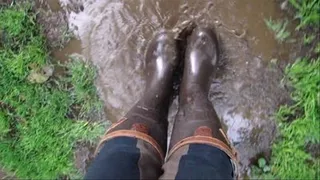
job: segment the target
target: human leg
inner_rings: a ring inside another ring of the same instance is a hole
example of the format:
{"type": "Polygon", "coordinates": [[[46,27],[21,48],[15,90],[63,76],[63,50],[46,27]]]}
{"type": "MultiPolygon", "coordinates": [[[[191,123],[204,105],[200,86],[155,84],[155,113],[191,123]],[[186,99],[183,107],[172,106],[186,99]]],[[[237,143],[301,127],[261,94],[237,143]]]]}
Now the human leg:
{"type": "Polygon", "coordinates": [[[97,167],[112,167],[118,171],[105,169],[98,176],[120,179],[126,178],[135,179],[156,179],[162,174],[161,167],[165,155],[167,143],[167,115],[172,85],[172,77],[174,70],[178,63],[177,58],[176,42],[170,33],[161,32],[150,43],[146,54],[147,68],[147,83],[146,90],[143,96],[122,119],[115,124],[107,131],[106,135],[102,138],[101,149],[92,165],[89,169],[86,178],[97,178],[97,167]],[[127,167],[123,164],[129,164],[127,167]]]}
{"type": "Polygon", "coordinates": [[[170,144],[167,160],[163,167],[164,173],[161,179],[188,178],[202,179],[225,178],[230,178],[234,177],[233,166],[230,160],[235,160],[235,154],[229,143],[228,139],[222,130],[220,121],[211,103],[208,99],[209,80],[211,75],[218,60],[219,56],[218,40],[213,30],[209,28],[196,27],[188,39],[182,83],[181,83],[179,99],[179,110],[176,117],[170,144]]]}

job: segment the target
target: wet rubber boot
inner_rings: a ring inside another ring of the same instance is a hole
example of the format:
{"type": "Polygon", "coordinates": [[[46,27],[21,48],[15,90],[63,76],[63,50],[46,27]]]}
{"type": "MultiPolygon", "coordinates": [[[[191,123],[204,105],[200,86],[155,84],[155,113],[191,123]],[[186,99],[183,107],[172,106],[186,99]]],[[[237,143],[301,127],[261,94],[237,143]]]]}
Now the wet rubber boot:
{"type": "MultiPolygon", "coordinates": [[[[228,139],[222,129],[220,121],[213,107],[212,103],[208,100],[208,96],[211,76],[217,63],[219,56],[219,50],[217,37],[215,33],[211,28],[197,27],[187,39],[187,47],[185,57],[183,77],[180,88],[179,101],[179,109],[174,124],[169,148],[169,152],[165,163],[163,167],[164,171],[164,175],[160,179],[174,179],[180,177],[181,173],[180,171],[185,171],[182,173],[192,180],[192,176],[189,171],[201,171],[198,169],[205,169],[205,167],[201,167],[200,165],[192,170],[185,170],[184,166],[191,166],[195,162],[190,160],[189,162],[183,164],[184,159],[188,159],[189,153],[192,153],[190,147],[195,144],[203,144],[215,147],[225,153],[228,160],[236,161],[235,151],[232,149],[228,139]]],[[[207,177],[202,172],[198,172],[198,179],[202,179],[199,177],[207,177]]],[[[199,155],[207,152],[192,152],[199,155]]],[[[208,177],[207,178],[211,179],[215,177],[208,177]]],[[[210,159],[205,161],[210,162],[210,159]]]]}
{"type": "Polygon", "coordinates": [[[163,163],[165,154],[167,147],[167,128],[168,124],[167,117],[171,93],[172,89],[173,73],[178,63],[177,54],[177,46],[174,38],[172,34],[165,32],[161,32],[160,34],[156,35],[150,43],[146,52],[147,76],[146,89],[142,97],[123,118],[113,125],[106,133],[101,142],[102,144],[118,137],[130,137],[138,140],[137,147],[140,151],[138,166],[139,164],[140,179],[157,179],[162,173],[161,167],[163,163]]]}

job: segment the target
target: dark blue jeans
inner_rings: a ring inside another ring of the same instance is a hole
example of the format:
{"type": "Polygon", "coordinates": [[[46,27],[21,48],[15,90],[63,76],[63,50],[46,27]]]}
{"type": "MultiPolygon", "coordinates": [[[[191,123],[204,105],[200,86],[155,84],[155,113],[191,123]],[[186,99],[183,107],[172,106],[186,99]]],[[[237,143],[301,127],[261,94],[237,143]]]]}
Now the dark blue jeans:
{"type": "Polygon", "coordinates": [[[200,144],[191,144],[184,147],[168,159],[164,164],[151,152],[149,147],[140,140],[129,137],[119,137],[105,142],[99,153],[89,168],[87,173],[85,179],[159,179],[234,179],[233,168],[230,159],[224,152],[217,148],[208,145],[200,144]]]}

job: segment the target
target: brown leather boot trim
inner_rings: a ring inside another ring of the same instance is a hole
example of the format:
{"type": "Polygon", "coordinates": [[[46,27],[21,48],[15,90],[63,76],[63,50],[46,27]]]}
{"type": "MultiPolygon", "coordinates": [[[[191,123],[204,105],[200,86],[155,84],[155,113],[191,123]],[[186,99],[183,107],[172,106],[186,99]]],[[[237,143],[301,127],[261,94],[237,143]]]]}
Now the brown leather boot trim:
{"type": "Polygon", "coordinates": [[[127,118],[123,117],[125,118],[123,118],[112,124],[108,130],[106,131],[105,135],[113,129],[123,122],[127,120],[127,118]]]}
{"type": "Polygon", "coordinates": [[[148,143],[153,146],[158,153],[161,159],[161,161],[164,161],[164,155],[163,151],[158,143],[150,136],[144,133],[138,132],[140,131],[130,130],[118,130],[111,133],[105,135],[101,140],[98,146],[97,147],[97,152],[100,148],[100,147],[104,142],[117,137],[131,137],[139,139],[144,141],[148,143]]]}
{"type": "Polygon", "coordinates": [[[220,132],[224,137],[228,144],[229,145],[231,146],[231,143],[229,139],[223,130],[223,129],[220,128],[219,130],[220,132]]]}
{"type": "Polygon", "coordinates": [[[181,140],[171,149],[168,155],[167,159],[176,151],[183,146],[190,144],[205,144],[213,146],[218,148],[227,154],[230,158],[232,160],[237,163],[237,159],[236,152],[231,148],[223,142],[220,140],[212,137],[204,136],[192,136],[181,140]]]}

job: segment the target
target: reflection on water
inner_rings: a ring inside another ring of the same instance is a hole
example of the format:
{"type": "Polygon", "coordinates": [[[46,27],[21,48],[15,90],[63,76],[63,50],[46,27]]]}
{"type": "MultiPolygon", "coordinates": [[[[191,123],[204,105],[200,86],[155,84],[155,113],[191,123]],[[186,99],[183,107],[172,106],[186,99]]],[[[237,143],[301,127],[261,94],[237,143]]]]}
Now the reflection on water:
{"type": "MultiPolygon", "coordinates": [[[[270,17],[278,18],[282,16],[276,2],[272,0],[218,0],[214,1],[204,0],[112,0],[105,1],[99,0],[60,0],[61,5],[67,12],[69,24],[81,42],[82,54],[97,66],[99,73],[97,84],[102,97],[105,103],[108,116],[113,121],[124,115],[141,96],[145,86],[145,79],[144,75],[145,63],[144,55],[148,42],[153,35],[162,29],[168,29],[178,33],[189,21],[214,25],[219,33],[223,54],[220,61],[221,65],[217,77],[213,80],[209,97],[227,129],[228,135],[238,150],[243,173],[247,168],[251,158],[262,152],[267,151],[274,134],[274,126],[271,116],[280,103],[288,96],[279,85],[282,74],[276,69],[269,67],[270,60],[280,56],[286,58],[289,48],[277,44],[272,35],[266,27],[263,20],[270,17]]],[[[172,120],[177,109],[177,100],[171,107],[169,120],[172,120]]]]}

